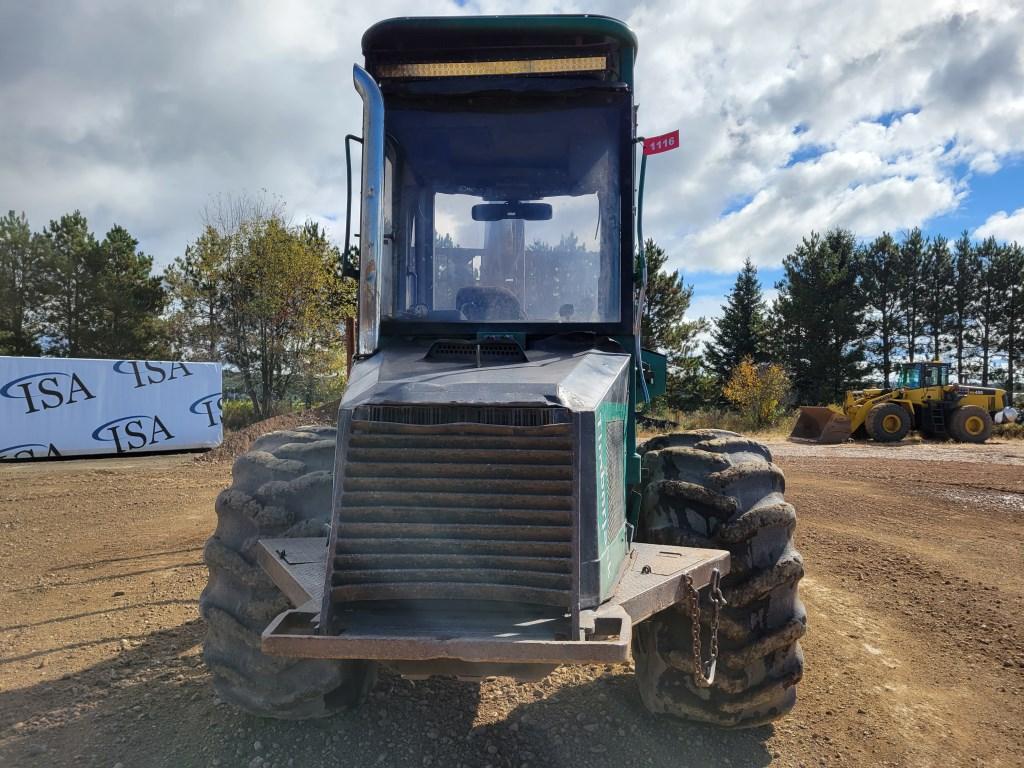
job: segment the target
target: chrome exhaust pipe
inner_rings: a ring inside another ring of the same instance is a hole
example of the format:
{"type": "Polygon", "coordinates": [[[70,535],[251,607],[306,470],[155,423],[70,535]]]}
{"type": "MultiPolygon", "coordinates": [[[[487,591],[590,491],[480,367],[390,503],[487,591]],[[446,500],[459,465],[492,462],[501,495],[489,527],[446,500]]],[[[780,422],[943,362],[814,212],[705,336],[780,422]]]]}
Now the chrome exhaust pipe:
{"type": "Polygon", "coordinates": [[[382,230],[384,209],[385,149],[384,104],[381,90],[371,75],[359,65],[353,65],[354,86],[363,101],[362,152],[362,195],[360,211],[360,267],[358,355],[370,355],[378,349],[381,316],[380,291],[381,269],[390,269],[390,265],[382,264],[383,246],[382,230]]]}

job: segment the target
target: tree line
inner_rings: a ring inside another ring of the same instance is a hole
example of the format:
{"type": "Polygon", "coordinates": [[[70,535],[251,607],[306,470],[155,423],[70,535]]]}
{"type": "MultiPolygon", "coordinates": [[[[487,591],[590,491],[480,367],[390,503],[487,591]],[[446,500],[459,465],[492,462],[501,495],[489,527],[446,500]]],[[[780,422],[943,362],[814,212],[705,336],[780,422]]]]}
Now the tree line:
{"type": "Polygon", "coordinates": [[[123,227],[115,225],[101,239],[92,232],[85,217],[78,211],[64,215],[34,233],[24,214],[9,213],[0,220],[0,355],[89,357],[119,359],[176,359],[220,361],[228,364],[229,378],[249,401],[257,419],[270,415],[281,400],[300,400],[309,404],[337,394],[344,381],[344,320],[354,313],[355,288],[340,275],[339,252],[316,223],[294,225],[285,219],[283,206],[261,198],[221,201],[206,213],[203,231],[163,273],[153,273],[153,258],[138,249],[138,241],[123,227]]]}
{"type": "Polygon", "coordinates": [[[707,373],[723,383],[742,359],[780,362],[791,376],[796,398],[802,403],[839,402],[847,388],[870,384],[891,386],[896,362],[939,359],[949,362],[959,381],[1015,389],[1024,355],[1024,335],[1019,327],[1024,319],[1024,249],[1017,243],[998,243],[993,237],[974,242],[966,231],[953,243],[941,235],[927,237],[917,227],[896,238],[886,231],[869,241],[858,243],[852,232],[840,228],[807,235],[783,261],[783,275],[776,285],[778,296],[768,307],[753,265],[748,259],[739,273],[704,352],[707,373]]]}
{"type": "MultiPolygon", "coordinates": [[[[125,228],[115,225],[100,239],[79,211],[63,215],[35,233],[24,215],[10,212],[0,220],[0,354],[140,359],[175,358],[224,361],[257,417],[270,415],[276,402],[289,398],[315,402],[343,383],[343,321],[355,313],[355,285],[341,277],[339,251],[315,223],[291,224],[279,203],[246,198],[220,202],[205,214],[203,231],[162,274],[154,274],[152,259],[125,228]]],[[[686,319],[694,288],[666,267],[670,256],[652,240],[644,243],[650,278],[642,330],[645,345],[665,352],[669,359],[669,392],[655,407],[689,410],[723,403],[723,389],[741,362],[781,364],[800,403],[838,402],[846,388],[869,383],[890,385],[897,361],[939,357],[950,362],[960,381],[1014,388],[1024,356],[1024,335],[1018,327],[1024,319],[1024,248],[989,238],[976,242],[965,232],[954,242],[913,229],[897,238],[888,233],[860,243],[849,230],[835,229],[808,235],[785,257],[777,296],[769,305],[751,260],[745,262],[716,322],[686,319]]]]}
{"type": "Polygon", "coordinates": [[[24,214],[17,215],[12,211],[0,219],[0,354],[29,356],[42,355],[107,358],[167,356],[167,338],[162,329],[161,316],[168,298],[160,276],[152,274],[153,259],[138,249],[138,242],[125,228],[114,225],[101,240],[90,231],[86,219],[78,210],[50,222],[41,232],[33,232],[24,214]]]}

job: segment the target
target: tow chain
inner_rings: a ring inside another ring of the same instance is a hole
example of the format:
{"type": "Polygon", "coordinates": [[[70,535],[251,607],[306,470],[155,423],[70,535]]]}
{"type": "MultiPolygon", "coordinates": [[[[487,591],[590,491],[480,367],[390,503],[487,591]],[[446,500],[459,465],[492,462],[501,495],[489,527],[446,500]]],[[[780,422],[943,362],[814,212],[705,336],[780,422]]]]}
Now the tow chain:
{"type": "Polygon", "coordinates": [[[689,573],[683,578],[686,589],[686,600],[691,619],[692,637],[692,651],[694,670],[694,681],[698,687],[709,688],[714,684],[719,650],[718,645],[718,635],[721,607],[728,604],[720,588],[721,575],[718,569],[713,569],[709,586],[710,597],[713,607],[713,611],[710,626],[710,656],[707,662],[703,662],[701,642],[701,616],[699,592],[693,585],[693,581],[689,573]]]}

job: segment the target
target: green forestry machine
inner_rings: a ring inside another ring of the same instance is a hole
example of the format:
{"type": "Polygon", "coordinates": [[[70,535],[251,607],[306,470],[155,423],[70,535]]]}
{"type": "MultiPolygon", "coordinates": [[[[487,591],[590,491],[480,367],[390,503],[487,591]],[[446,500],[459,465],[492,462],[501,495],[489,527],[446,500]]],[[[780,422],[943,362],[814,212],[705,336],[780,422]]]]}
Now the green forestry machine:
{"type": "Polygon", "coordinates": [[[211,576],[200,605],[208,626],[204,655],[220,697],[253,713],[280,718],[314,717],[360,703],[374,683],[378,663],[412,679],[440,675],[472,680],[496,674],[535,680],[562,664],[634,663],[642,701],[651,711],[728,726],[754,726],[790,711],[804,664],[799,644],[806,618],[796,590],[804,568],[792,542],[796,513],[783,499],[784,479],[765,447],[731,432],[712,430],[657,436],[637,446],[636,406],[665,390],[666,359],[638,346],[647,272],[640,252],[643,168],[636,180],[635,35],[612,18],[580,15],[395,19],[376,24],[362,38],[365,65],[353,69],[363,108],[361,193],[358,266],[358,347],[335,427],[310,427],[265,435],[234,463],[232,486],[217,499],[218,524],[204,551],[211,576]]]}

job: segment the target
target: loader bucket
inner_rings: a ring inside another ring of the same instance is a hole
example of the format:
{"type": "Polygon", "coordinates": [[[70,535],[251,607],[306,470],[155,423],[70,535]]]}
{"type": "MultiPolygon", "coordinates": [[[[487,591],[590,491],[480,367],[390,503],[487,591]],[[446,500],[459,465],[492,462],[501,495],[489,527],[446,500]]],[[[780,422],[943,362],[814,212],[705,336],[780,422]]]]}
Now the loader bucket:
{"type": "Polygon", "coordinates": [[[844,442],[851,437],[851,423],[848,417],[827,407],[819,407],[805,406],[800,408],[800,415],[789,437],[810,440],[824,444],[835,444],[844,442]]]}

